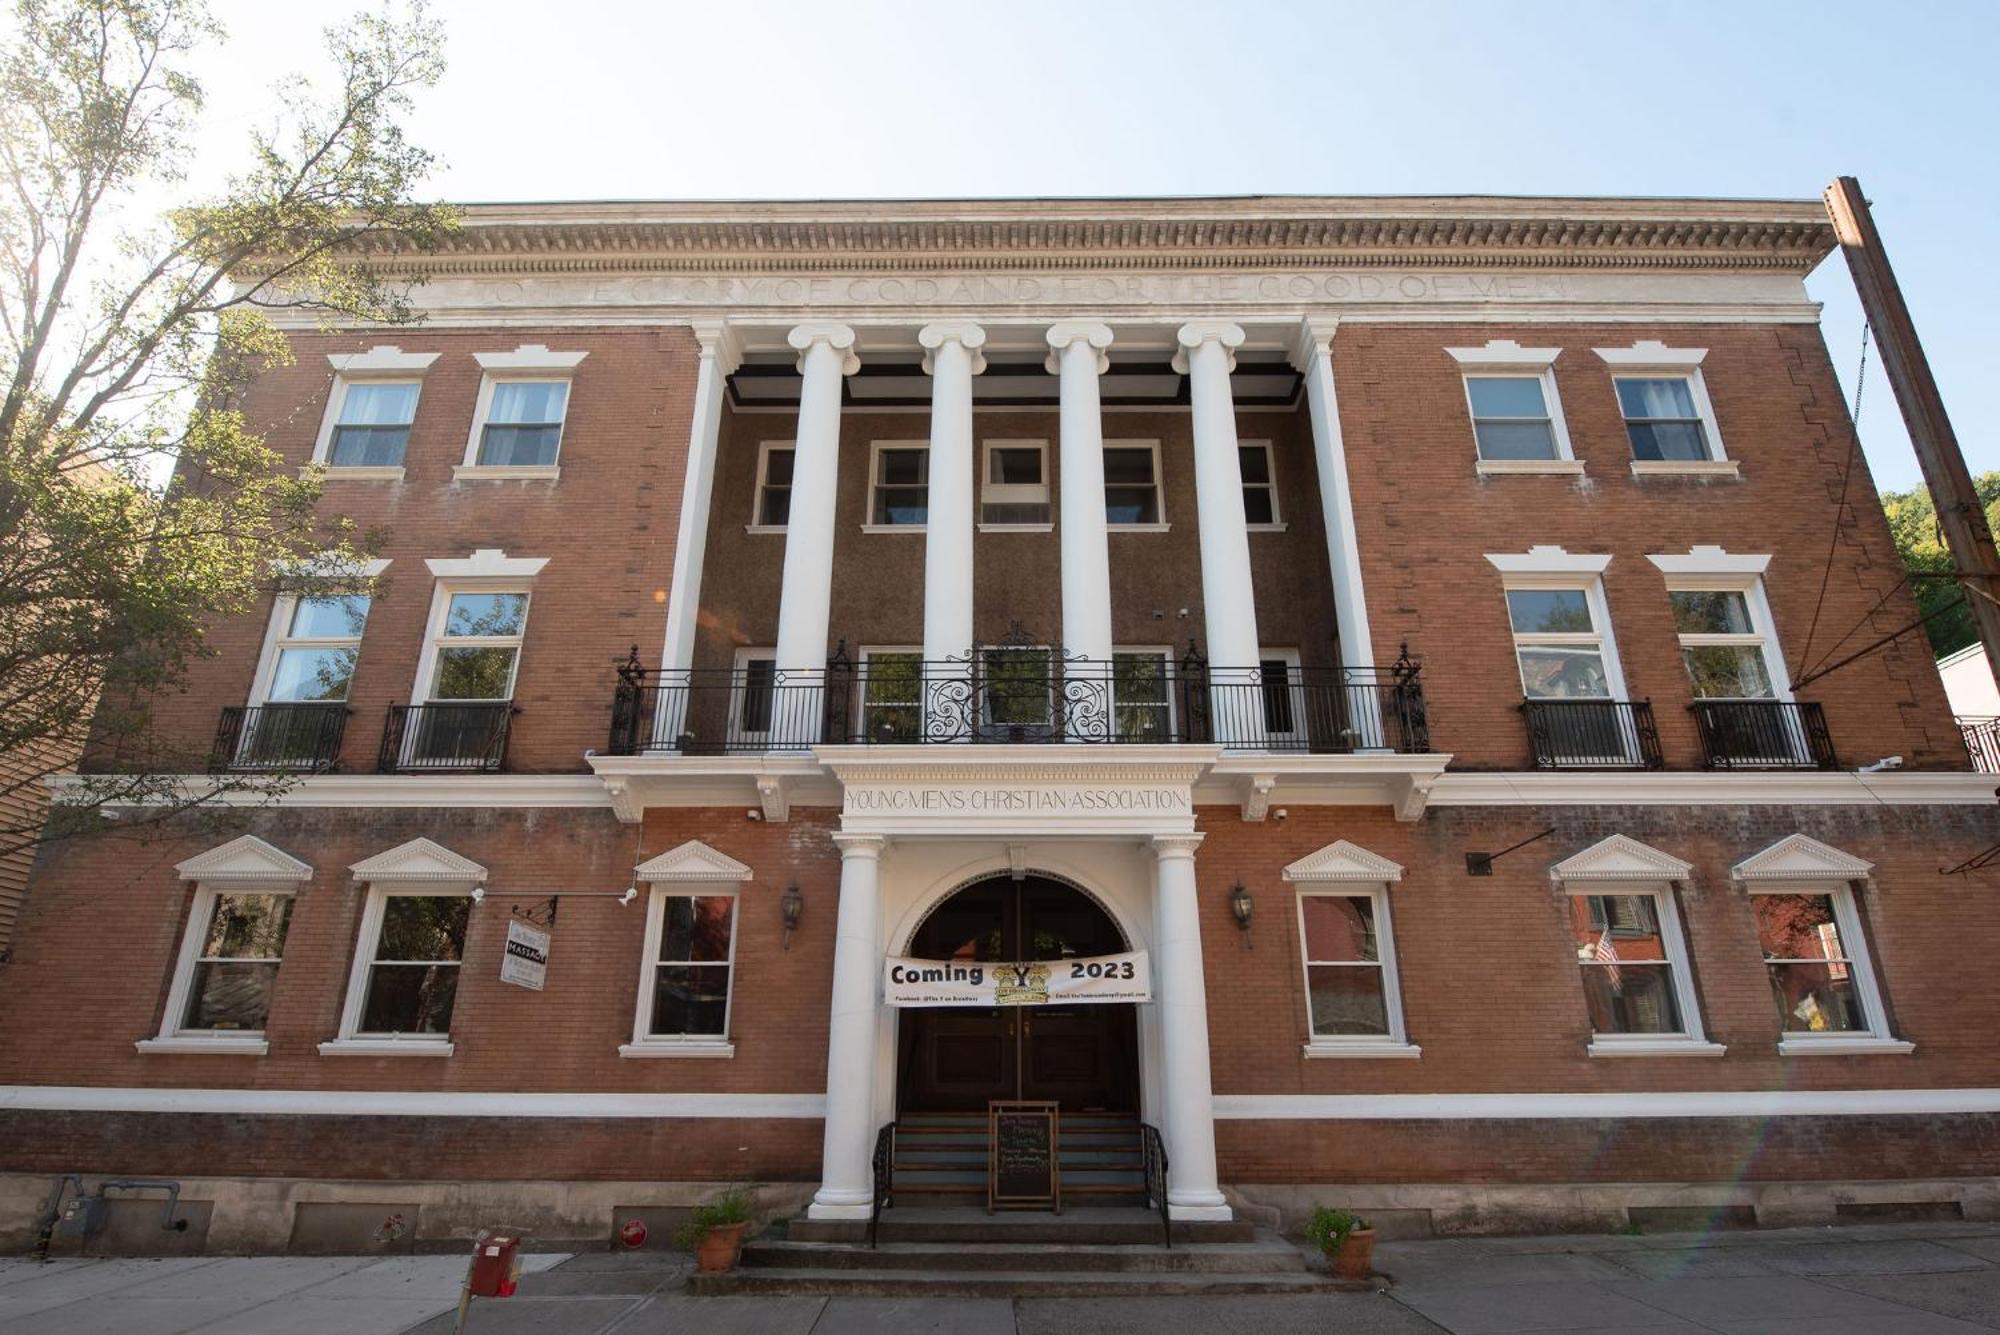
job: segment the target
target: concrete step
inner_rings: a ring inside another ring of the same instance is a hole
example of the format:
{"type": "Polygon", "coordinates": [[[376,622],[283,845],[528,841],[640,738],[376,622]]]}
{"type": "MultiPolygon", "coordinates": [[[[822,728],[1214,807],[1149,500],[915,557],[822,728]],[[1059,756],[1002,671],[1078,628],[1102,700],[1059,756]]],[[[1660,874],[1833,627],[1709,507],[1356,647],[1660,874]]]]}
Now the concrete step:
{"type": "Polygon", "coordinates": [[[691,1292],[703,1296],[758,1294],[915,1297],[922,1296],[1052,1297],[1286,1294],[1365,1291],[1374,1285],[1343,1282],[1305,1269],[1292,1274],[1112,1273],[1029,1270],[1007,1271],[903,1271],[888,1269],[822,1270],[749,1267],[718,1274],[693,1274],[690,1281],[691,1292]]]}
{"type": "MultiPolygon", "coordinates": [[[[1045,1246],[1106,1245],[1158,1245],[1163,1235],[1158,1214],[1129,1205],[1083,1205],[1059,1215],[1025,1211],[984,1214],[982,1190],[977,1208],[900,1203],[882,1214],[877,1232],[880,1243],[958,1244],[1013,1243],[1045,1246]]],[[[1246,1220],[1203,1222],[1182,1221],[1174,1224],[1174,1244],[1251,1242],[1258,1235],[1255,1226],[1246,1220]]],[[[866,1220],[814,1220],[795,1218],[787,1226],[788,1241],[864,1242],[867,1231],[866,1220]]]]}
{"type": "Polygon", "coordinates": [[[793,1240],[753,1240],[744,1247],[741,1260],[743,1266],[796,1270],[997,1271],[1241,1274],[1296,1274],[1306,1269],[1300,1250],[1278,1238],[1263,1238],[1247,1243],[1201,1243],[1162,1248],[1156,1234],[1153,1244],[1082,1244],[1058,1248],[1014,1243],[943,1244],[886,1242],[871,1250],[862,1242],[813,1242],[793,1240]]]}

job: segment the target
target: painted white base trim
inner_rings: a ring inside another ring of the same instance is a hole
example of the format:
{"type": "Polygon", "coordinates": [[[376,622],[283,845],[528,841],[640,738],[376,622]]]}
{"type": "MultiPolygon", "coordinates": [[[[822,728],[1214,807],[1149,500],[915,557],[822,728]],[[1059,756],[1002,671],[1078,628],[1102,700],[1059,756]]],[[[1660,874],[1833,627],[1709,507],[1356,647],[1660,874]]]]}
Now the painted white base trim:
{"type": "Polygon", "coordinates": [[[1226,1204],[1214,1205],[1190,1205],[1176,1204],[1170,1201],[1168,1207],[1169,1218],[1173,1220],[1190,1221],[1215,1221],[1224,1222],[1232,1220],[1234,1216],[1231,1207],[1226,1204]]]}
{"type": "Polygon", "coordinates": [[[321,1057],[435,1057],[448,1058],[455,1053],[455,1044],[449,1041],[414,1039],[348,1039],[322,1042],[317,1046],[321,1057]]]}
{"type": "MultiPolygon", "coordinates": [[[[612,803],[603,781],[594,775],[397,775],[355,774],[303,776],[265,788],[253,783],[217,795],[215,781],[200,775],[181,779],[179,801],[206,800],[222,806],[360,808],[572,808],[611,809],[612,803]]],[[[56,777],[49,784],[55,801],[63,801],[65,792],[88,792],[86,785],[72,778],[56,777]]]]}
{"type": "Polygon", "coordinates": [[[1569,806],[1646,805],[1995,805],[1995,779],[1989,774],[1953,771],[1908,771],[1862,775],[1851,772],[1757,773],[1660,772],[1627,774],[1577,772],[1465,772],[1440,774],[1429,788],[1428,801],[1431,806],[1519,806],[1524,803],[1569,806]]]}
{"type": "Polygon", "coordinates": [[[1599,1037],[1587,1045],[1587,1055],[1593,1058],[1719,1056],[1726,1054],[1726,1045],[1683,1038],[1667,1040],[1635,1038],[1599,1037]]]}
{"type": "Polygon", "coordinates": [[[1795,1038],[1781,1038],[1778,1047],[1780,1055],[1791,1056],[1814,1055],[1902,1055],[1915,1052],[1914,1042],[1876,1037],[1822,1038],[1799,1037],[1795,1038]]]}
{"type": "Polygon", "coordinates": [[[736,1046],[730,1042],[655,1042],[630,1043],[621,1045],[618,1050],[620,1058],[637,1059],[666,1058],[733,1058],[736,1046]]]}
{"type": "Polygon", "coordinates": [[[866,1221],[871,1215],[871,1206],[867,1204],[854,1205],[834,1204],[823,1204],[816,1200],[806,1210],[807,1218],[817,1220],[853,1220],[866,1221]]]}
{"type": "Polygon", "coordinates": [[[263,1036],[196,1037],[176,1035],[171,1037],[157,1037],[137,1041],[134,1045],[138,1052],[146,1054],[190,1054],[263,1056],[268,1053],[269,1043],[263,1036]]]}
{"type": "Polygon", "coordinates": [[[2000,1088],[1937,1089],[1677,1091],[1673,1092],[1335,1095],[1216,1095],[1213,1116],[1228,1120],[1384,1120],[1562,1119],[1875,1115],[1919,1115],[2000,1112],[2000,1088]]]}
{"type": "Polygon", "coordinates": [[[548,1093],[445,1091],[362,1091],[12,1085],[0,1087],[0,1111],[82,1111],[252,1115],[256,1114],[572,1118],[750,1118],[820,1119],[825,1115],[823,1094],[657,1093],[548,1093]]]}
{"type": "Polygon", "coordinates": [[[1352,1043],[1308,1042],[1303,1047],[1304,1056],[1309,1059],[1416,1059],[1421,1057],[1421,1048],[1416,1044],[1378,1043],[1352,1043]]]}

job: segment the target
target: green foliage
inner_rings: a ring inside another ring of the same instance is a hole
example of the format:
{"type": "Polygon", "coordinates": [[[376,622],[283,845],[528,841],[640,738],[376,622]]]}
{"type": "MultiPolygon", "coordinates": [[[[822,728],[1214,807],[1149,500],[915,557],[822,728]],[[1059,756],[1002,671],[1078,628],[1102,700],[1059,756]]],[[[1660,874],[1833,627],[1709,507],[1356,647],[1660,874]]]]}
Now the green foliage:
{"type": "MultiPolygon", "coordinates": [[[[319,513],[320,477],[288,475],[243,411],[243,392],[258,370],[291,360],[275,314],[327,324],[411,322],[412,257],[435,247],[455,224],[449,209],[413,200],[434,159],[403,136],[412,93],[441,77],[442,31],[417,5],[398,16],[362,16],[325,33],[332,73],[323,96],[301,80],[282,85],[269,127],[253,135],[246,164],[216,193],[188,197],[184,169],[203,106],[202,87],[182,68],[194,51],[224,35],[198,0],[13,0],[14,31],[0,50],[0,755],[31,759],[0,781],[0,794],[37,788],[92,736],[120,776],[96,779],[55,830],[82,831],[104,801],[143,802],[168,812],[186,798],[151,775],[202,770],[205,760],[156,732],[147,702],[182,685],[212,622],[245,612],[287,570],[352,571],[370,543],[349,524],[319,513]],[[155,219],[142,201],[179,195],[182,201],[155,219]]],[[[0,816],[0,853],[33,841],[39,831],[0,816]]]]}
{"type": "MultiPolygon", "coordinates": [[[[1898,550],[1907,569],[1916,574],[1949,574],[1953,569],[1952,557],[1943,542],[1930,492],[1921,486],[1905,492],[1883,491],[1880,499],[1898,550]]],[[[1941,657],[1975,642],[1978,637],[1969,608],[1961,605],[1928,621],[1926,628],[1935,654],[1941,657]]],[[[1920,614],[1928,615],[1964,597],[1952,579],[1912,579],[1911,586],[1920,614]]],[[[1975,475],[1974,488],[1991,526],[2000,529],[2000,470],[1975,475]]]]}
{"type": "Polygon", "coordinates": [[[1316,1206],[1305,1228],[1305,1238],[1322,1250],[1336,1250],[1352,1231],[1369,1229],[1367,1222],[1347,1211],[1322,1205],[1316,1206]]]}
{"type": "Polygon", "coordinates": [[[674,1234],[675,1245],[684,1250],[694,1250],[710,1231],[717,1228],[748,1222],[751,1217],[751,1198],[745,1188],[732,1187],[712,1201],[697,1206],[690,1217],[674,1234]]]}

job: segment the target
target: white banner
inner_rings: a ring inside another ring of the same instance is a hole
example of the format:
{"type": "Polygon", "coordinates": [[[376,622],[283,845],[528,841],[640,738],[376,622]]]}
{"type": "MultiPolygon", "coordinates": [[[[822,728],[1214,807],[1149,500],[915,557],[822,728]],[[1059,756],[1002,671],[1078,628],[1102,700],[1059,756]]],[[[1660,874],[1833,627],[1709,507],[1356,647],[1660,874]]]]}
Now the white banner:
{"type": "Polygon", "coordinates": [[[1122,1003],[1151,1001],[1149,960],[1146,951],[1097,957],[1020,963],[1003,963],[887,958],[884,967],[884,994],[888,1005],[907,1007],[979,1007],[1065,1003],[1122,1003]]]}
{"type": "Polygon", "coordinates": [[[551,938],[551,934],[518,918],[510,918],[500,972],[500,981],[534,990],[544,990],[551,938]]]}

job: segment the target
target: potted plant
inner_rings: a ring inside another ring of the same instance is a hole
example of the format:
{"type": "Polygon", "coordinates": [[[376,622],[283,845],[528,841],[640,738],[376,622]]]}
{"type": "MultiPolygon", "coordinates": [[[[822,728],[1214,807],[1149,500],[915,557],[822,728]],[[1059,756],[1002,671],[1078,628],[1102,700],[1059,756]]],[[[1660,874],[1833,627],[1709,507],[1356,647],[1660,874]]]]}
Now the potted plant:
{"type": "Polygon", "coordinates": [[[1323,1251],[1336,1277],[1351,1280],[1366,1280],[1371,1272],[1374,1231],[1366,1222],[1348,1211],[1317,1205],[1306,1227],[1306,1237],[1323,1251]]]}
{"type": "Polygon", "coordinates": [[[697,1206],[690,1217],[676,1233],[675,1240],[679,1246],[694,1253],[698,1270],[705,1272],[724,1272],[734,1267],[741,1249],[743,1237],[751,1218],[751,1200],[745,1189],[732,1187],[712,1201],[697,1206]]]}

